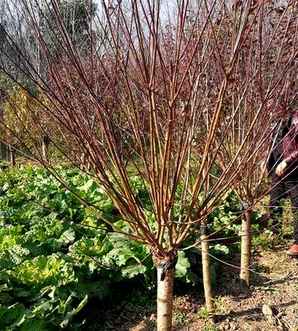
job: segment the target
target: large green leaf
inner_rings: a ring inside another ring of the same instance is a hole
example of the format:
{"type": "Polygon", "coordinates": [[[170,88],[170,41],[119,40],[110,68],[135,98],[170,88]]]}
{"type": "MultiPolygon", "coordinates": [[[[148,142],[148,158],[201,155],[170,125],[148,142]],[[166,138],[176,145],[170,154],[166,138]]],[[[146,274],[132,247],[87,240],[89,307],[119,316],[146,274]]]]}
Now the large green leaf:
{"type": "Polygon", "coordinates": [[[178,251],[178,257],[177,262],[175,268],[175,277],[180,278],[181,278],[185,277],[190,267],[190,263],[188,259],[183,251],[178,251]]]}

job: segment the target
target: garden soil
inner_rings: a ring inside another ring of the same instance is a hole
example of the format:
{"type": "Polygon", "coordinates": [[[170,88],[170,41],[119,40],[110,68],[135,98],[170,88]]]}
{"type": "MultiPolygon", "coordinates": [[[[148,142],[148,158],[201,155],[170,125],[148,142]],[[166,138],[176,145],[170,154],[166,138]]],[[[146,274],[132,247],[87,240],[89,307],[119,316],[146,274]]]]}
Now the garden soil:
{"type": "Polygon", "coordinates": [[[266,251],[259,254],[253,258],[255,262],[253,268],[259,271],[252,275],[252,285],[246,294],[241,294],[239,286],[237,273],[231,268],[226,268],[223,278],[223,286],[220,290],[215,300],[216,310],[216,314],[212,323],[208,320],[198,319],[194,316],[191,324],[176,330],[207,330],[211,331],[215,330],[240,331],[298,331],[298,259],[288,258],[285,253],[286,247],[280,247],[273,251],[266,251]]]}
{"type": "MultiPolygon", "coordinates": [[[[286,257],[286,247],[282,246],[271,250],[257,253],[254,258],[251,287],[244,294],[240,291],[238,271],[235,267],[223,265],[218,281],[215,296],[215,313],[213,317],[208,316],[204,306],[202,293],[198,293],[193,290],[187,294],[176,295],[174,305],[174,331],[181,331],[280,331],[298,331],[298,259],[286,257]]],[[[155,305],[129,304],[105,312],[105,323],[98,325],[92,330],[145,331],[155,330],[155,305]]],[[[236,258],[228,264],[239,265],[239,257],[236,258]]]]}

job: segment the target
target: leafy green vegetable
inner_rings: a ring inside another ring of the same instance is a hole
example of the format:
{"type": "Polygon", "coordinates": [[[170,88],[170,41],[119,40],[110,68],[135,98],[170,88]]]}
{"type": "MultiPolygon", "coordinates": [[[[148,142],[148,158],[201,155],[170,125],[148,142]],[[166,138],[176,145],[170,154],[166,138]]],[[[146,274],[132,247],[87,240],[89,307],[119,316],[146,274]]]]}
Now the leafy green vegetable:
{"type": "MultiPolygon", "coordinates": [[[[119,214],[111,201],[93,179],[72,169],[62,168],[58,170],[71,189],[79,196],[98,206],[99,212],[84,206],[76,196],[70,193],[47,171],[35,166],[27,166],[0,172],[1,195],[0,199],[0,329],[19,330],[47,330],[70,327],[74,316],[80,313],[90,298],[102,299],[108,295],[114,283],[139,276],[143,276],[147,283],[152,281],[153,262],[147,248],[118,234],[107,232],[107,226],[101,221],[101,216],[110,220],[120,229],[126,226],[121,220],[119,214]]],[[[133,178],[136,195],[149,205],[148,198],[144,194],[144,184],[133,178]]]]}

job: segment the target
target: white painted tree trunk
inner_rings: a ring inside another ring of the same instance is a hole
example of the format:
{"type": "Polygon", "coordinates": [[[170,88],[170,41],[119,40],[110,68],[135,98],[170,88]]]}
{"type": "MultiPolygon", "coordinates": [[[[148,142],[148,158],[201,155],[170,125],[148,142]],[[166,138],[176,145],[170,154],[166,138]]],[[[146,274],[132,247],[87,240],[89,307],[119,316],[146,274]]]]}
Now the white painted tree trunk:
{"type": "Polygon", "coordinates": [[[172,321],[173,299],[173,291],[174,273],[174,269],[172,268],[166,272],[165,276],[163,280],[161,280],[162,272],[162,267],[158,265],[157,270],[157,331],[168,331],[172,330],[172,321]]]}
{"type": "Polygon", "coordinates": [[[211,277],[210,268],[209,249],[209,245],[208,243],[206,234],[202,234],[201,237],[202,263],[203,279],[204,293],[207,311],[211,313],[213,312],[213,301],[212,294],[211,277]]]}
{"type": "Polygon", "coordinates": [[[42,144],[42,154],[43,160],[47,162],[48,160],[48,146],[47,144],[43,139],[42,144]]]}
{"type": "Polygon", "coordinates": [[[251,259],[251,220],[252,212],[247,210],[242,220],[242,226],[241,247],[241,261],[240,278],[242,286],[243,289],[247,289],[249,287],[250,281],[250,274],[249,270],[251,259]]]}

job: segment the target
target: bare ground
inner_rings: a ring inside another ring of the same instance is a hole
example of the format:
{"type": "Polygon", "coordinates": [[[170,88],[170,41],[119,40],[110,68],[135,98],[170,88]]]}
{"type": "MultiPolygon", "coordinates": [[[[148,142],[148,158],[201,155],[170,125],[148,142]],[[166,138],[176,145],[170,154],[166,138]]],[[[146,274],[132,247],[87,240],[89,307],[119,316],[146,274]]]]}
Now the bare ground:
{"type": "Polygon", "coordinates": [[[214,316],[213,321],[194,318],[191,324],[176,330],[227,330],[231,331],[235,330],[252,331],[275,331],[279,330],[290,331],[298,331],[298,260],[286,256],[285,251],[285,247],[281,247],[274,251],[268,251],[260,253],[255,259],[255,268],[260,272],[252,275],[252,285],[246,294],[241,294],[239,287],[238,276],[234,270],[228,269],[225,272],[223,286],[216,297],[215,302],[218,313],[214,316]]]}

